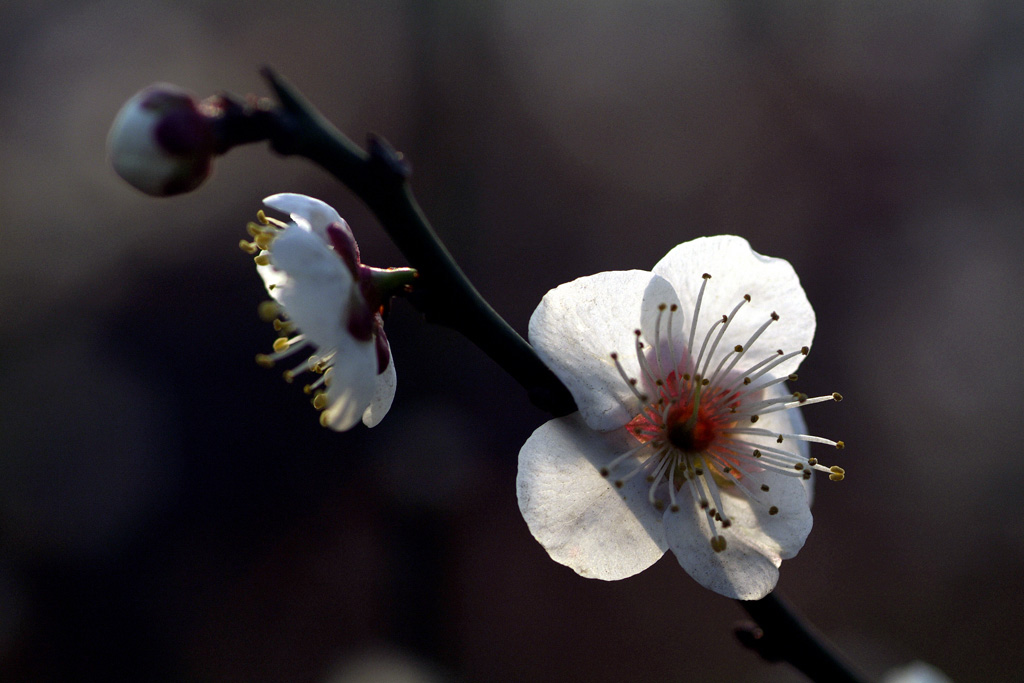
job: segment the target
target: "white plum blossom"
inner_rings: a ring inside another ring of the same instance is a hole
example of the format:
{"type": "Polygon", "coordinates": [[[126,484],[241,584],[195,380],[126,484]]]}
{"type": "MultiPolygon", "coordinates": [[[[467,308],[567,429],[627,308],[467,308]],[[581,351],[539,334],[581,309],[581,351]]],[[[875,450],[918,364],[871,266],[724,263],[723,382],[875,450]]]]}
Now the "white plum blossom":
{"type": "Polygon", "coordinates": [[[824,470],[833,481],[844,477],[842,468],[824,466],[807,452],[810,441],[842,449],[844,443],[808,435],[798,406],[841,399],[839,393],[813,398],[785,389],[813,342],[815,315],[789,262],[756,254],[744,239],[730,235],[696,239],[673,248],[650,272],[638,270],[600,273],[565,284],[547,293],[531,318],[528,335],[538,354],[571,391],[580,412],[549,421],[534,432],[520,451],[517,487],[520,509],[532,533],[554,559],[584,576],[608,580],[624,578],[646,569],[670,548],[684,569],[703,586],[733,599],[760,599],[776,586],[780,562],[797,554],[811,529],[811,473],[824,470]]]}
{"type": "Polygon", "coordinates": [[[379,423],[390,409],[396,390],[396,373],[380,315],[382,302],[373,283],[373,273],[380,272],[360,264],[358,248],[348,225],[332,207],[317,199],[298,194],[284,193],[264,198],[264,205],[290,215],[292,222],[287,224],[259,214],[260,221],[248,224],[252,242],[242,241],[240,247],[256,256],[257,269],[273,301],[266,303],[260,312],[273,322],[282,335],[274,342],[274,353],[257,356],[258,363],[267,366],[305,350],[306,358],[284,373],[288,381],[306,370],[320,376],[304,388],[313,398],[313,405],[321,411],[321,424],[337,431],[349,430],[360,420],[370,428],[379,423]]]}

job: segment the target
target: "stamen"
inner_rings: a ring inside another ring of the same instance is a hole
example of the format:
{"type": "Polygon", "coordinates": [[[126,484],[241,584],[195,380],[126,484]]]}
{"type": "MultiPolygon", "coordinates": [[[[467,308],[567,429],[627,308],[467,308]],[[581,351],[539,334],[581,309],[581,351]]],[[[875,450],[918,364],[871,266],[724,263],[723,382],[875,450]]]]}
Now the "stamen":
{"type": "Polygon", "coordinates": [[[701,372],[702,375],[707,376],[707,371],[719,343],[723,337],[731,322],[735,317],[739,309],[746,303],[750,301],[749,294],[744,296],[738,304],[734,308],[728,316],[723,316],[723,326],[717,336],[705,361],[705,365],[701,372]]]}
{"type": "Polygon", "coordinates": [[[696,329],[702,302],[707,283],[712,275],[705,273],[702,276],[702,281],[694,309],[693,318],[691,322],[691,327],[687,346],[687,350],[692,351],[695,339],[696,329]]]}
{"type": "Polygon", "coordinates": [[[619,354],[613,351],[610,356],[614,362],[617,370],[624,381],[636,397],[644,404],[648,403],[648,397],[644,394],[640,393],[636,386],[638,381],[634,378],[630,378],[626,373],[624,368],[619,360],[619,354]]]}
{"type": "Polygon", "coordinates": [[[634,456],[648,445],[647,443],[643,443],[618,456],[605,466],[600,469],[600,473],[602,477],[606,477],[624,461],[634,456]]]}
{"type": "Polygon", "coordinates": [[[642,334],[641,329],[634,330],[635,342],[635,349],[637,356],[639,366],[649,382],[652,384],[658,384],[658,379],[651,369],[644,350],[645,346],[641,340],[642,334]]]}
{"type": "Polygon", "coordinates": [[[779,320],[779,316],[773,311],[768,320],[758,328],[741,348],[737,349],[738,355],[732,361],[728,367],[724,372],[724,376],[728,377],[729,373],[731,373],[739,361],[769,326],[774,322],[779,320]]]}
{"type": "Polygon", "coordinates": [[[655,358],[658,369],[658,377],[665,377],[668,373],[665,372],[662,364],[660,348],[661,347],[660,340],[661,322],[663,314],[667,307],[667,304],[663,303],[658,305],[658,313],[656,317],[654,341],[655,358]]]}
{"type": "Polygon", "coordinates": [[[694,365],[694,372],[696,373],[694,379],[695,386],[700,384],[700,380],[704,377],[700,369],[708,344],[716,328],[726,322],[728,318],[723,315],[722,318],[718,319],[708,330],[694,365]]]}

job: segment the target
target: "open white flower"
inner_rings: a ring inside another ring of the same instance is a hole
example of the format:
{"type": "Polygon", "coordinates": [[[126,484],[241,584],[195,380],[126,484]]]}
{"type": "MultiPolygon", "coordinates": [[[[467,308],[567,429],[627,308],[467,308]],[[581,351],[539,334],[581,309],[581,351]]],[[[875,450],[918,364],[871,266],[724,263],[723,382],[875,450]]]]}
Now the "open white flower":
{"type": "Polygon", "coordinates": [[[734,599],[760,599],[775,587],[781,560],[796,555],[811,529],[811,471],[827,471],[832,480],[843,479],[843,469],[826,467],[808,454],[808,441],[842,448],[844,443],[807,435],[798,406],[842,398],[837,394],[812,398],[784,389],[808,350],[815,330],[815,315],[789,262],[756,254],[742,237],[722,236],[697,239],[675,247],[652,270],[599,273],[563,285],[547,293],[530,320],[529,336],[539,355],[572,392],[580,412],[550,421],[535,431],[520,451],[517,487],[520,508],[530,529],[553,559],[588,577],[610,580],[631,576],[652,565],[670,547],[685,570],[703,586],[734,599]]]}
{"type": "Polygon", "coordinates": [[[395,394],[396,376],[380,313],[381,303],[372,282],[372,269],[362,265],[350,228],[334,209],[322,201],[304,195],[284,193],[264,198],[264,205],[290,215],[292,222],[287,224],[267,218],[260,211],[260,222],[248,225],[253,242],[241,241],[242,250],[256,254],[257,269],[272,299],[260,310],[282,334],[274,343],[274,353],[257,356],[258,363],[268,366],[310,347],[312,351],[302,362],[284,373],[288,382],[305,370],[320,376],[304,389],[313,396],[313,406],[323,410],[320,423],[337,431],[349,430],[360,420],[371,428],[380,422],[389,410],[395,394]]]}

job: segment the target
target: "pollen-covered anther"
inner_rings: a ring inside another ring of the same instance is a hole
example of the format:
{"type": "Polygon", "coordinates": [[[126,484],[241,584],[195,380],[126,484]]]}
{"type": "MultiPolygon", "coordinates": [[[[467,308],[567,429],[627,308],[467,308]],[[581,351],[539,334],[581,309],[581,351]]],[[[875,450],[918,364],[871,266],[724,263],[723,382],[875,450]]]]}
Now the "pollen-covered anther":
{"type": "Polygon", "coordinates": [[[723,552],[727,546],[726,539],[720,535],[715,535],[710,541],[712,549],[717,553],[723,552]]]}
{"type": "Polygon", "coordinates": [[[279,314],[281,309],[279,304],[276,301],[268,300],[260,303],[257,310],[259,318],[264,322],[268,323],[274,321],[279,314]]]}
{"type": "Polygon", "coordinates": [[[257,253],[261,249],[255,244],[247,241],[243,239],[239,241],[239,248],[244,252],[248,254],[253,255],[257,253]]]}
{"type": "Polygon", "coordinates": [[[325,392],[317,392],[313,397],[312,401],[312,405],[318,410],[324,409],[327,405],[327,396],[325,392]]]}
{"type": "Polygon", "coordinates": [[[270,259],[269,254],[265,253],[261,253],[253,258],[255,263],[259,266],[266,266],[270,265],[270,259]]]}

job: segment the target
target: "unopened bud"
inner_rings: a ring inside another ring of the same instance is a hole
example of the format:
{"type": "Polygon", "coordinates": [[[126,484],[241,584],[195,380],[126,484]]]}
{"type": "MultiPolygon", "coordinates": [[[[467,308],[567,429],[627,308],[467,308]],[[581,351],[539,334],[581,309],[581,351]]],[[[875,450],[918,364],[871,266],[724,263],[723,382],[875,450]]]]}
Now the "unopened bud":
{"type": "Polygon", "coordinates": [[[144,193],[155,196],[168,196],[191,191],[197,187],[210,175],[214,146],[212,119],[203,113],[196,99],[186,91],[173,85],[158,83],[145,88],[127,101],[116,117],[108,136],[108,154],[115,171],[130,184],[144,193]]]}

